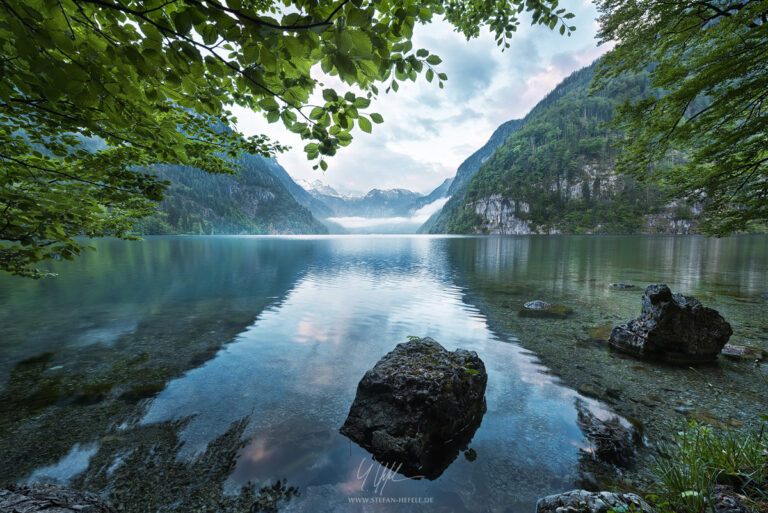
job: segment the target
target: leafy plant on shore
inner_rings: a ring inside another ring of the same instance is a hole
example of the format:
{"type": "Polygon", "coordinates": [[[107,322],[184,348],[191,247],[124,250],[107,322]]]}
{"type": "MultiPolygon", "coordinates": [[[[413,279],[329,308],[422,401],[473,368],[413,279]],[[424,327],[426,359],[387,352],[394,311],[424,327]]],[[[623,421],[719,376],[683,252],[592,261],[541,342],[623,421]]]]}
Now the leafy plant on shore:
{"type": "MultiPolygon", "coordinates": [[[[659,497],[679,513],[700,513],[714,510],[713,497],[715,484],[729,485],[736,491],[752,499],[763,501],[768,497],[768,437],[765,424],[758,430],[746,434],[730,430],[718,432],[712,428],[692,421],[678,432],[671,443],[661,446],[651,465],[651,469],[663,489],[659,497]]],[[[768,422],[768,416],[762,416],[763,421],[768,422]]]]}

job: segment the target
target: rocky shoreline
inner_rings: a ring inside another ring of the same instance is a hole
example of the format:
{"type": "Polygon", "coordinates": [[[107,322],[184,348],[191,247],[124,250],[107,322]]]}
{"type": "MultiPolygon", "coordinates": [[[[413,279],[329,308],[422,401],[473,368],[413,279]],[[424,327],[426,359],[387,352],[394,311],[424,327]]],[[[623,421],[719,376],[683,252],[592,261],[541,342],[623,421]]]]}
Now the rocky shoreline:
{"type": "MultiPolygon", "coordinates": [[[[635,463],[632,467],[612,475],[600,472],[588,473],[579,485],[590,491],[618,489],[628,492],[645,492],[653,487],[645,471],[656,444],[670,441],[670,436],[690,420],[722,429],[745,431],[760,428],[760,415],[768,411],[767,372],[761,361],[768,350],[768,324],[765,317],[754,316],[733,326],[733,336],[715,361],[694,366],[674,364],[656,359],[645,359],[611,349],[609,341],[614,328],[625,324],[629,311],[611,298],[637,298],[635,304],[640,306],[643,287],[621,287],[592,280],[584,284],[594,290],[604,288],[605,304],[583,303],[577,295],[541,296],[544,300],[573,307],[573,314],[566,320],[540,319],[519,316],[516,311],[536,293],[529,285],[516,283],[490,285],[474,281],[472,276],[466,286],[468,302],[477,306],[488,318],[493,329],[501,333],[519,334],[518,344],[534,352],[542,364],[565,385],[586,397],[596,399],[637,426],[648,444],[637,448],[635,463]]],[[[757,309],[765,302],[757,298],[705,295],[707,302],[727,305],[732,309],[757,309]]]]}
{"type": "MultiPolygon", "coordinates": [[[[411,337],[409,341],[398,345],[363,376],[349,414],[340,432],[369,451],[379,462],[408,477],[435,479],[452,463],[461,451],[470,459],[468,447],[486,409],[484,393],[488,378],[484,364],[476,353],[460,349],[450,352],[430,338],[411,337]]],[[[725,380],[744,365],[745,359],[734,355],[733,345],[726,353],[733,357],[716,356],[726,345],[732,329],[715,310],[706,308],[693,298],[674,294],[664,284],[648,286],[643,296],[641,316],[611,329],[589,330],[587,343],[578,342],[580,350],[612,361],[612,368],[647,369],[638,376],[646,376],[658,386],[668,386],[672,376],[692,376],[707,380],[707,392],[713,399],[721,396],[711,383],[716,377],[725,380]],[[679,363],[681,354],[687,355],[686,364],[708,362],[696,368],[669,364],[664,351],[672,347],[679,363]],[[632,350],[612,351],[607,346],[621,343],[620,338],[633,337],[632,350]],[[653,351],[642,345],[654,343],[653,351]]],[[[538,513],[607,513],[611,511],[632,511],[653,513],[654,509],[638,493],[647,488],[637,472],[651,451],[642,440],[657,440],[670,431],[658,423],[626,414],[642,406],[655,414],[672,406],[659,397],[640,398],[646,383],[616,391],[608,387],[618,379],[627,379],[627,374],[585,372],[579,375],[592,379],[576,386],[582,395],[597,398],[631,421],[617,417],[599,418],[577,402],[578,417],[577,424],[592,447],[583,455],[598,467],[615,471],[615,476],[605,479],[606,473],[597,472],[580,483],[583,488],[541,498],[536,507],[538,513]],[[620,488],[624,493],[606,492],[620,488]]],[[[56,485],[14,485],[0,491],[0,511],[73,513],[77,512],[110,513],[117,510],[96,495],[56,485]]],[[[737,496],[721,487],[716,498],[723,511],[747,513],[737,496]]],[[[690,409],[673,406],[673,414],[711,424],[723,424],[716,416],[696,418],[697,411],[693,402],[690,409]]],[[[551,323],[560,316],[519,314],[526,322],[551,323]]],[[[527,302],[522,309],[548,312],[553,305],[540,300],[527,302]]],[[[547,361],[552,353],[539,350],[538,354],[550,368],[557,369],[558,361],[547,361]]],[[[561,377],[566,384],[575,375],[564,373],[561,377]]],[[[726,426],[748,427],[731,421],[726,426]]],[[[629,383],[639,383],[635,376],[629,383]]]]}

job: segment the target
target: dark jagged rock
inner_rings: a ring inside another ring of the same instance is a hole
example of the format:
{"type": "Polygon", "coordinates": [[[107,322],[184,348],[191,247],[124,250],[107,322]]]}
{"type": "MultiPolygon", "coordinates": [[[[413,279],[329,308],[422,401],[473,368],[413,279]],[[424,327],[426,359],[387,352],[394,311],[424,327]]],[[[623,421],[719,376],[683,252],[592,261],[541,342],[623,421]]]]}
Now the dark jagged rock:
{"type": "Polygon", "coordinates": [[[32,484],[28,485],[12,485],[4,489],[0,489],[0,512],[27,513],[43,512],[48,513],[115,513],[115,511],[108,503],[92,493],[77,491],[52,484],[32,484]]]}
{"type": "Polygon", "coordinates": [[[577,424],[592,446],[590,452],[593,457],[600,462],[627,468],[634,458],[636,446],[641,443],[641,434],[631,425],[625,425],[618,416],[614,416],[607,420],[603,420],[594,415],[583,402],[577,400],[577,424]]]}
{"type": "Polygon", "coordinates": [[[660,359],[670,362],[687,364],[709,362],[714,360],[724,347],[732,333],[731,327],[716,310],[705,307],[695,298],[677,293],[673,294],[665,284],[652,284],[647,287],[642,299],[642,311],[639,317],[613,329],[609,341],[612,348],[641,358],[660,359]]]}
{"type": "Polygon", "coordinates": [[[741,500],[742,498],[733,489],[732,487],[725,485],[715,485],[714,490],[714,509],[716,513],[750,513],[753,511],[741,500]]]}
{"type": "Polygon", "coordinates": [[[376,460],[409,477],[437,478],[467,445],[479,426],[486,409],[485,392],[487,377],[484,364],[476,353],[460,349],[450,353],[432,338],[422,338],[399,344],[364,375],[359,383],[356,396],[346,420],[340,432],[373,454],[376,460]]]}
{"type": "Polygon", "coordinates": [[[613,288],[624,289],[630,289],[635,288],[635,285],[631,284],[619,283],[611,283],[610,282],[609,287],[613,288]]]}
{"type": "Polygon", "coordinates": [[[607,513],[611,511],[634,511],[638,513],[655,513],[655,509],[639,496],[631,493],[593,492],[582,490],[573,490],[565,493],[547,496],[539,500],[537,504],[536,513],[607,513]]]}
{"type": "Polygon", "coordinates": [[[768,293],[765,293],[761,294],[761,297],[764,299],[768,300],[768,293]]]}
{"type": "Polygon", "coordinates": [[[539,300],[533,300],[525,303],[519,311],[519,315],[522,317],[541,318],[550,318],[563,319],[568,317],[573,311],[571,308],[563,305],[552,304],[539,300]]]}

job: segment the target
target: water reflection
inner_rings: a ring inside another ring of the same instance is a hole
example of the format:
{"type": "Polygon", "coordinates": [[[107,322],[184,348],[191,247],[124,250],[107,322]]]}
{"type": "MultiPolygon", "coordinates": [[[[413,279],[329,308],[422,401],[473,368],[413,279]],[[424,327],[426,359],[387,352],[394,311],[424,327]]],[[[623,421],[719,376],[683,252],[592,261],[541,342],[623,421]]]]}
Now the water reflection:
{"type": "Polygon", "coordinates": [[[105,241],[79,262],[57,266],[59,279],[39,282],[0,278],[0,442],[0,481],[52,478],[105,493],[128,511],[239,508],[281,479],[301,492],[283,505],[286,511],[358,511],[363,506],[349,501],[379,496],[429,498],[430,502],[368,504],[373,511],[531,511],[538,496],[572,488],[584,480],[583,448],[588,446],[577,424],[577,398],[595,412],[601,404],[561,385],[519,341],[530,347],[542,333],[538,320],[522,322],[516,316],[518,304],[533,299],[553,300],[576,308],[574,320],[548,321],[546,334],[570,349],[575,335],[596,318],[602,325],[635,311],[644,283],[665,280],[675,289],[710,295],[726,318],[764,314],[763,302],[733,303],[725,297],[748,301],[768,290],[768,238],[748,237],[720,241],[693,237],[546,237],[470,238],[389,237],[289,238],[201,238],[154,238],[139,244],[105,241]],[[363,373],[408,335],[431,336],[450,350],[461,347],[478,352],[488,369],[487,412],[471,443],[477,459],[458,457],[436,481],[390,481],[381,496],[372,477],[383,470],[367,453],[338,434],[363,373]],[[612,281],[637,283],[639,291],[615,291],[606,287],[612,281]],[[487,307],[507,303],[507,311],[487,307]]]}

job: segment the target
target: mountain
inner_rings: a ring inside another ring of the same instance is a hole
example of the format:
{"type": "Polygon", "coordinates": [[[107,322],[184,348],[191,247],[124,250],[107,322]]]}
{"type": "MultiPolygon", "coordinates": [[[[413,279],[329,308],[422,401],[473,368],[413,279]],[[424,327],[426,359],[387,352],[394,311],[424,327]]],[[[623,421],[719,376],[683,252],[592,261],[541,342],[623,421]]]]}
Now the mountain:
{"type": "Polygon", "coordinates": [[[314,199],[291,180],[283,168],[275,160],[253,155],[245,155],[236,161],[242,168],[238,176],[226,175],[213,175],[191,167],[168,165],[156,166],[153,170],[160,178],[171,182],[159,207],[159,213],[139,221],[134,228],[137,233],[146,235],[165,234],[308,234],[328,233],[328,229],[311,214],[309,204],[323,211],[323,204],[314,205],[314,199]],[[308,205],[302,205],[300,200],[306,201],[308,205]]]}
{"type": "Polygon", "coordinates": [[[504,123],[497,128],[483,147],[478,150],[462,162],[443,197],[450,198],[444,207],[429,218],[419,229],[419,233],[444,233],[445,231],[450,212],[460,205],[469,183],[484,162],[490,158],[498,147],[514,132],[520,128],[523,120],[511,120],[504,123]]]}
{"type": "Polygon", "coordinates": [[[332,187],[319,180],[315,180],[311,182],[304,180],[298,180],[296,183],[306,190],[309,195],[322,197],[323,196],[329,196],[342,198],[346,196],[339,193],[332,187]]]}
{"type": "Polygon", "coordinates": [[[615,108],[626,100],[645,96],[651,92],[648,74],[642,73],[615,78],[604,90],[591,94],[590,90],[595,64],[571,74],[514,126],[488,159],[484,160],[461,192],[460,187],[429,227],[432,232],[518,234],[539,233],[687,233],[696,230],[692,218],[698,213],[699,205],[687,205],[669,200],[663,190],[615,173],[616,151],[612,143],[621,135],[608,127],[615,108]]]}
{"type": "Polygon", "coordinates": [[[306,189],[294,181],[282,166],[274,159],[265,159],[268,168],[272,174],[278,178],[283,185],[298,203],[311,211],[314,216],[318,218],[326,218],[332,215],[331,210],[321,201],[312,196],[306,189]]]}
{"type": "Polygon", "coordinates": [[[436,201],[443,198],[450,196],[450,188],[454,181],[453,177],[444,180],[441,184],[427,195],[422,197],[418,202],[420,207],[427,205],[436,201]]]}
{"type": "Polygon", "coordinates": [[[410,212],[423,206],[421,200],[427,197],[418,193],[404,189],[391,189],[387,190],[373,189],[363,196],[344,196],[340,194],[331,187],[317,180],[311,183],[303,182],[304,186],[308,188],[307,192],[315,199],[321,202],[330,210],[331,214],[323,217],[354,217],[373,218],[404,217],[408,216],[410,212]]]}

